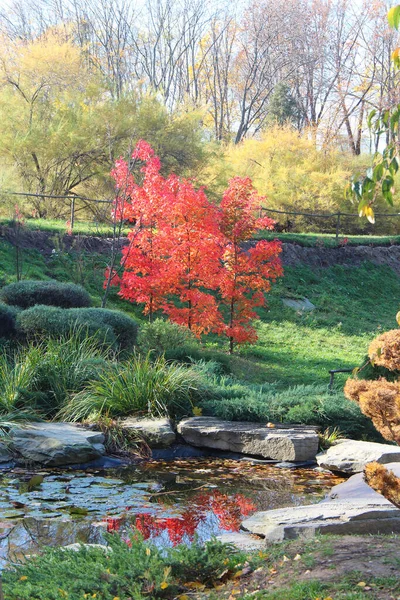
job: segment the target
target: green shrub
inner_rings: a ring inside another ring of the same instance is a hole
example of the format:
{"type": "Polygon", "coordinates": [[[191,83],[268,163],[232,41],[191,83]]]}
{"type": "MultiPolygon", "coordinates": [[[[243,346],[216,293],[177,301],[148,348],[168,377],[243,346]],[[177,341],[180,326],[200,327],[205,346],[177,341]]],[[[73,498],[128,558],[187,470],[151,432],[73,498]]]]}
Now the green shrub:
{"type": "Polygon", "coordinates": [[[0,412],[8,411],[12,411],[20,407],[22,403],[22,395],[24,390],[31,389],[34,384],[35,376],[35,365],[30,361],[25,352],[18,354],[11,358],[4,352],[0,354],[0,412]]]}
{"type": "Polygon", "coordinates": [[[141,326],[140,332],[138,340],[138,345],[141,351],[146,354],[150,351],[157,355],[167,354],[168,352],[185,347],[198,347],[198,343],[193,333],[187,328],[167,320],[157,319],[151,323],[146,323],[141,326]]]}
{"type": "Polygon", "coordinates": [[[198,345],[184,345],[174,349],[168,350],[165,354],[166,359],[190,365],[199,361],[210,362],[219,365],[219,372],[222,374],[230,374],[232,371],[232,360],[231,356],[221,351],[210,348],[205,348],[198,345]]]}
{"type": "Polygon", "coordinates": [[[60,417],[73,421],[77,421],[85,419],[95,420],[102,416],[119,417],[143,413],[155,416],[179,416],[192,413],[192,404],[198,401],[208,393],[208,387],[202,374],[196,369],[175,364],[168,363],[163,357],[159,357],[153,362],[149,353],[146,357],[138,355],[124,363],[116,364],[100,374],[98,381],[90,382],[84,391],[76,395],[72,399],[61,412],[60,417]]]}
{"type": "Polygon", "coordinates": [[[135,321],[121,312],[104,309],[85,308],[79,309],[64,309],[53,307],[37,305],[20,313],[17,319],[18,328],[29,338],[39,338],[67,336],[74,330],[79,332],[84,337],[95,337],[101,342],[114,348],[131,349],[136,341],[138,326],[135,321]]]}
{"type": "Polygon", "coordinates": [[[0,303],[0,333],[2,337],[7,338],[16,334],[16,311],[11,307],[4,304],[0,303]]]}
{"type": "Polygon", "coordinates": [[[72,308],[87,307],[91,305],[91,300],[89,295],[82,287],[72,283],[63,283],[55,281],[41,281],[27,280],[10,284],[4,287],[0,291],[0,300],[9,305],[16,306],[25,309],[37,305],[45,305],[54,306],[62,308],[72,308]]]}
{"type": "Polygon", "coordinates": [[[62,549],[47,549],[40,555],[34,556],[22,564],[3,572],[3,582],[4,594],[7,600],[55,600],[61,598],[72,600],[82,600],[82,598],[98,598],[102,600],[124,599],[141,600],[162,598],[166,600],[176,598],[184,591],[184,582],[188,581],[208,585],[215,581],[222,572],[236,572],[246,559],[245,554],[217,541],[209,541],[203,546],[195,544],[189,549],[184,545],[171,549],[160,549],[144,541],[138,536],[132,537],[129,546],[116,535],[108,534],[107,539],[112,551],[106,552],[100,548],[84,547],[77,551],[66,551],[62,549]]]}
{"type": "Polygon", "coordinates": [[[104,324],[93,319],[87,318],[85,314],[85,309],[65,309],[49,306],[38,305],[23,311],[17,316],[17,325],[20,331],[26,335],[28,339],[42,340],[50,337],[59,338],[62,336],[69,336],[74,332],[84,337],[95,337],[102,343],[111,347],[115,347],[117,342],[116,337],[111,327],[104,324]]]}
{"type": "Polygon", "coordinates": [[[130,350],[136,345],[139,327],[137,322],[132,318],[120,311],[97,308],[88,308],[81,310],[77,310],[73,313],[78,315],[77,319],[78,323],[84,325],[86,321],[101,323],[104,327],[108,327],[112,329],[118,345],[121,349],[130,350]]]}

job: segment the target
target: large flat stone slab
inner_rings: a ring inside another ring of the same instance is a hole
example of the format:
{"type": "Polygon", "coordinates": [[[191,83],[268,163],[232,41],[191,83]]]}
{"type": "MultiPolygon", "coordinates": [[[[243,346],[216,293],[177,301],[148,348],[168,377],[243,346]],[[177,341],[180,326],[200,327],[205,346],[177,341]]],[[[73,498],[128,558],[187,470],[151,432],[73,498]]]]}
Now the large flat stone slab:
{"type": "MultiPolygon", "coordinates": [[[[365,482],[363,473],[357,473],[348,478],[346,481],[333,487],[322,503],[331,502],[353,502],[371,504],[369,503],[393,506],[392,504],[380,494],[374,490],[365,482]]],[[[397,476],[400,477],[400,463],[389,463],[384,465],[397,476]]]]}
{"type": "Polygon", "coordinates": [[[400,462],[400,447],[384,444],[369,442],[350,440],[344,440],[331,447],[323,454],[317,456],[317,461],[320,467],[333,471],[353,474],[358,472],[362,472],[367,463],[374,461],[384,464],[395,462],[400,462]]]}
{"type": "Polygon", "coordinates": [[[104,435],[100,432],[89,430],[66,423],[33,423],[24,427],[14,428],[11,432],[12,445],[26,460],[52,466],[89,462],[105,454],[104,441],[104,435]]]}
{"type": "MultiPolygon", "coordinates": [[[[364,481],[362,472],[352,476],[346,481],[333,487],[327,497],[321,502],[317,504],[258,512],[243,521],[242,526],[244,530],[262,537],[271,542],[277,542],[287,539],[301,538],[306,539],[314,537],[316,533],[323,534],[383,534],[400,533],[400,511],[380,494],[376,492],[364,481]]],[[[396,474],[400,477],[400,463],[390,463],[386,466],[396,474]]]]}
{"type": "Polygon", "coordinates": [[[176,435],[171,420],[167,418],[160,418],[156,419],[146,418],[144,419],[128,418],[120,422],[121,427],[128,430],[135,430],[139,435],[146,442],[150,448],[164,448],[168,447],[176,441],[176,435]]]}
{"type": "Polygon", "coordinates": [[[318,436],[314,427],[298,426],[288,427],[277,425],[273,428],[269,428],[259,423],[237,422],[226,421],[210,417],[194,417],[181,421],[178,425],[177,429],[187,443],[197,446],[225,450],[267,458],[279,461],[305,461],[314,460],[318,449],[318,436]]]}
{"type": "Polygon", "coordinates": [[[258,512],[243,521],[242,528],[246,531],[264,537],[266,541],[275,542],[296,538],[307,539],[313,538],[317,534],[388,534],[400,532],[400,510],[389,503],[358,502],[355,500],[342,502],[338,501],[295,507],[258,512]]]}

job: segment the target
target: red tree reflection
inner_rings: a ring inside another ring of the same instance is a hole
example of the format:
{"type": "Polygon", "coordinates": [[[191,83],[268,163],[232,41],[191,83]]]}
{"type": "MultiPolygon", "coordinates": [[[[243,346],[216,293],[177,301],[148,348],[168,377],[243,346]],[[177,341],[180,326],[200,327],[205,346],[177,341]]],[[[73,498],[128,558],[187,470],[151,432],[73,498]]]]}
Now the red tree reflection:
{"type": "Polygon", "coordinates": [[[226,531],[239,531],[241,520],[246,516],[257,509],[254,503],[249,499],[239,494],[231,496],[216,491],[211,494],[199,494],[192,498],[191,506],[179,516],[162,519],[148,513],[137,515],[135,522],[135,527],[143,536],[145,540],[167,531],[169,538],[173,545],[180,544],[185,536],[192,540],[198,526],[206,517],[210,511],[218,518],[219,526],[226,531]]]}

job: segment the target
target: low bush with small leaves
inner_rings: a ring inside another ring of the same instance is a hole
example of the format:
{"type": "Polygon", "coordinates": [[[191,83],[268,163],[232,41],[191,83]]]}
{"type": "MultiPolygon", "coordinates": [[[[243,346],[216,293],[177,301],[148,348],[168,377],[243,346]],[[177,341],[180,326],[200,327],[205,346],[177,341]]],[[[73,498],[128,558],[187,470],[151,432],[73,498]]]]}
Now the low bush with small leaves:
{"type": "Polygon", "coordinates": [[[25,563],[3,572],[3,582],[4,594],[7,600],[53,600],[65,598],[69,600],[81,600],[85,598],[96,598],[100,600],[118,600],[172,599],[186,592],[191,593],[189,588],[185,588],[185,583],[198,584],[200,588],[209,586],[218,581],[221,573],[235,573],[246,559],[246,554],[216,540],[209,541],[203,546],[195,544],[189,548],[183,545],[175,548],[162,550],[145,542],[137,535],[124,542],[117,534],[108,535],[109,549],[83,547],[77,551],[68,551],[61,549],[46,549],[43,554],[30,558],[25,563]]]}
{"type": "Polygon", "coordinates": [[[7,306],[6,304],[0,303],[0,336],[6,338],[13,336],[16,332],[16,316],[17,312],[14,307],[7,306]]]}
{"type": "Polygon", "coordinates": [[[115,310],[111,310],[100,308],[88,308],[80,311],[76,311],[72,314],[78,314],[78,323],[84,325],[87,320],[92,323],[98,323],[105,327],[111,328],[116,339],[117,344],[120,349],[127,350],[132,350],[137,341],[139,327],[137,322],[132,318],[121,311],[115,310]]]}
{"type": "Polygon", "coordinates": [[[64,308],[75,308],[88,307],[92,304],[90,296],[83,287],[72,283],[63,283],[56,281],[42,281],[26,280],[12,283],[4,287],[0,290],[0,300],[8,305],[17,306],[24,309],[37,305],[46,305],[64,308]]]}
{"type": "Polygon", "coordinates": [[[192,332],[187,328],[167,320],[157,319],[150,323],[146,323],[141,326],[140,333],[138,339],[138,345],[141,351],[145,354],[150,351],[157,355],[167,354],[183,347],[190,353],[190,348],[196,349],[199,345],[196,338],[192,332]]]}
{"type": "Polygon", "coordinates": [[[97,308],[67,309],[38,305],[21,312],[18,316],[17,323],[20,330],[29,339],[44,339],[51,337],[69,336],[72,331],[78,331],[84,337],[88,336],[95,337],[102,343],[116,349],[132,349],[136,342],[138,327],[136,321],[119,311],[97,308]]]}
{"type": "Polygon", "coordinates": [[[261,422],[272,422],[302,424],[319,426],[323,429],[335,427],[343,434],[358,439],[368,436],[368,439],[382,440],[356,404],[349,403],[341,391],[328,391],[326,386],[306,385],[295,386],[282,391],[273,384],[256,385],[239,382],[229,377],[215,377],[211,389],[211,397],[203,398],[199,405],[202,409],[204,415],[210,415],[230,420],[239,420],[261,422]]]}

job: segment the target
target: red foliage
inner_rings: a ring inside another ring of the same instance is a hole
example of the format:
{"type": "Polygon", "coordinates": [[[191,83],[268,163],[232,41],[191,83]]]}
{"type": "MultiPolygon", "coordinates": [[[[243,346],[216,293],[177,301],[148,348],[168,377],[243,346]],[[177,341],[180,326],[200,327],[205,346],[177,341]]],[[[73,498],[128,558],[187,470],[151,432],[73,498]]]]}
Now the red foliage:
{"type": "Polygon", "coordinates": [[[255,233],[261,229],[273,229],[274,221],[268,217],[258,218],[254,214],[264,199],[257,195],[249,178],[234,177],[229,183],[229,187],[224,193],[220,208],[222,212],[221,221],[221,230],[224,235],[223,260],[223,269],[219,287],[222,299],[228,310],[228,323],[225,329],[225,333],[229,338],[231,352],[235,343],[254,342],[257,338],[255,331],[250,322],[258,316],[253,309],[266,303],[264,294],[270,290],[270,281],[283,274],[279,254],[281,250],[281,245],[279,241],[269,242],[261,241],[250,247],[246,248],[255,233]]]}
{"type": "MultiPolygon", "coordinates": [[[[112,270],[111,277],[109,285],[112,286],[118,287],[120,285],[121,281],[119,276],[116,270],[112,270]]],[[[105,280],[103,284],[103,288],[106,288],[108,279],[109,279],[110,275],[110,268],[107,267],[104,273],[105,280]]]]}
{"type": "Polygon", "coordinates": [[[107,528],[107,532],[118,532],[120,528],[121,524],[121,517],[108,517],[106,518],[107,528]]]}
{"type": "Polygon", "coordinates": [[[197,494],[192,500],[192,505],[179,516],[160,519],[148,513],[136,516],[135,527],[146,540],[167,531],[171,544],[176,545],[182,542],[185,536],[192,540],[199,524],[206,519],[207,512],[212,511],[217,517],[221,528],[228,531],[239,531],[241,519],[256,510],[256,506],[247,498],[240,494],[229,496],[218,491],[208,494],[197,494]]]}
{"type": "Polygon", "coordinates": [[[152,317],[154,310],[162,309],[173,321],[186,326],[198,335],[212,331],[229,336],[232,351],[234,344],[254,341],[257,337],[250,321],[258,316],[253,309],[264,304],[264,293],[269,290],[271,280],[282,274],[279,258],[280,242],[260,242],[246,251],[243,245],[260,229],[273,229],[274,221],[268,217],[256,218],[256,211],[263,199],[257,195],[249,178],[233,178],[225,192],[219,209],[209,202],[202,188],[196,190],[191,182],[171,174],[167,179],[160,174],[160,161],[149,144],[140,139],[132,155],[132,159],[142,161],[143,184],[138,185],[125,160],[119,158],[112,173],[116,183],[117,195],[114,205],[115,214],[134,223],[129,236],[130,244],[123,251],[124,272],[120,280],[113,274],[112,285],[120,285],[120,296],[144,305],[144,312],[152,317]],[[224,323],[220,305],[228,316],[228,322],[224,323]]]}

